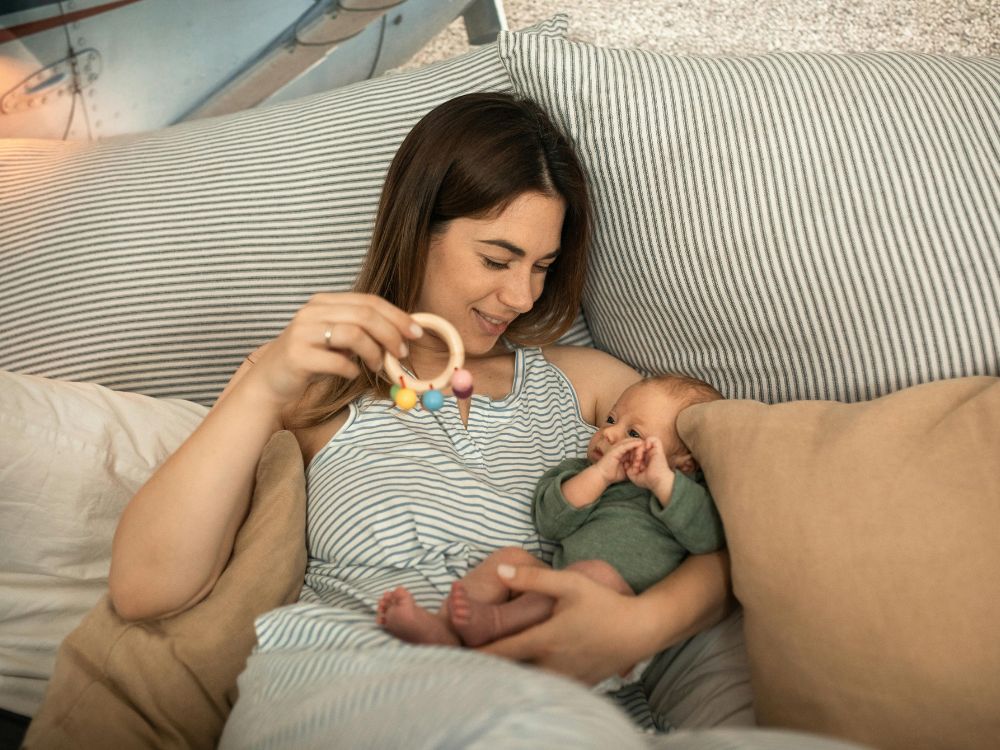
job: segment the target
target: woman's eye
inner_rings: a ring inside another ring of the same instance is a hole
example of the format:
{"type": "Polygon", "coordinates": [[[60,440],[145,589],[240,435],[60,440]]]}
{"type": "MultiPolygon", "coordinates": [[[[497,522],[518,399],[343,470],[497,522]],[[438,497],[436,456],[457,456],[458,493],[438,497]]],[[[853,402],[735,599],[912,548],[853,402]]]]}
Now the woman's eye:
{"type": "Polygon", "coordinates": [[[536,265],[534,268],[534,272],[539,273],[548,273],[551,269],[551,265],[547,265],[543,266],[536,265]]]}
{"type": "Polygon", "coordinates": [[[499,270],[507,268],[507,264],[502,262],[496,261],[484,256],[483,258],[483,262],[486,267],[495,270],[499,270]]]}

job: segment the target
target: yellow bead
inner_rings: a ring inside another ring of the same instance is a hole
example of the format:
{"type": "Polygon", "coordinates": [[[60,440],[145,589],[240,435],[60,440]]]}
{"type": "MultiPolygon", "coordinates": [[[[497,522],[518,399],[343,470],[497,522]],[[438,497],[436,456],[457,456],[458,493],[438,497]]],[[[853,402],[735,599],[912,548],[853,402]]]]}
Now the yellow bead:
{"type": "Polygon", "coordinates": [[[415,390],[408,388],[400,388],[395,395],[395,402],[398,407],[407,410],[411,409],[417,402],[417,396],[415,390]]]}

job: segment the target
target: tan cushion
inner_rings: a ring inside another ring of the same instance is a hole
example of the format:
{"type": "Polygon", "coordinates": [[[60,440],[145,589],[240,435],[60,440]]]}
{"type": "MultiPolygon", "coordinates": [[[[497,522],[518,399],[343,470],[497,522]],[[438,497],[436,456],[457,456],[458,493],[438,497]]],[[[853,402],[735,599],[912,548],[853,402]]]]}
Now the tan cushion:
{"type": "Polygon", "coordinates": [[[291,432],[278,432],[267,445],[259,463],[250,513],[236,537],[233,556],[210,595],[187,611],[162,620],[130,624],[116,615],[106,595],[62,643],[45,699],[26,736],[25,748],[214,748],[236,696],[236,679],[255,643],[253,619],[265,611],[297,599],[305,570],[305,489],[301,453],[291,432]]]}
{"type": "Polygon", "coordinates": [[[734,590],[743,607],[756,711],[760,724],[824,732],[884,748],[996,748],[1000,733],[1000,595],[1000,378],[976,377],[928,383],[866,403],[796,402],[770,406],[750,401],[717,402],[690,408],[679,419],[680,434],[701,461],[722,515],[731,552],[734,590]]]}

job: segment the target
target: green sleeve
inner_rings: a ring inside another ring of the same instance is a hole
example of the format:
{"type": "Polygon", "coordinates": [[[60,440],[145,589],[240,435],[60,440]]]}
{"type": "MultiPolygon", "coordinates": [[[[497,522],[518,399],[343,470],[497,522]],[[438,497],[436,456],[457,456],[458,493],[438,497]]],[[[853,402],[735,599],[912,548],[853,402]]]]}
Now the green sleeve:
{"type": "Polygon", "coordinates": [[[726,546],[721,519],[707,487],[692,477],[677,471],[670,501],[664,509],[654,495],[650,500],[651,513],[664,524],[678,542],[690,553],[697,554],[715,551],[726,546]]]}
{"type": "Polygon", "coordinates": [[[586,522],[598,504],[597,502],[583,508],[575,508],[565,498],[561,489],[562,482],[579,473],[588,465],[584,459],[567,459],[543,475],[536,488],[533,504],[533,519],[540,536],[555,541],[559,541],[571,534],[586,522]]]}

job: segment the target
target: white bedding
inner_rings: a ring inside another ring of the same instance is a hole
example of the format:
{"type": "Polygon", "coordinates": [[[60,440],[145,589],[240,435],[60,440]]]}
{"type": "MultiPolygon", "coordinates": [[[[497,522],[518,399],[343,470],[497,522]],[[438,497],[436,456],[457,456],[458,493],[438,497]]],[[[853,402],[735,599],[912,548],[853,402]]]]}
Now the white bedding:
{"type": "Polygon", "coordinates": [[[99,385],[61,381],[0,371],[0,575],[0,708],[30,716],[39,708],[60,642],[106,590],[113,533],[124,505],[152,472],[200,422],[208,408],[178,399],[161,399],[110,390],[99,385]]]}

